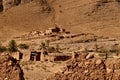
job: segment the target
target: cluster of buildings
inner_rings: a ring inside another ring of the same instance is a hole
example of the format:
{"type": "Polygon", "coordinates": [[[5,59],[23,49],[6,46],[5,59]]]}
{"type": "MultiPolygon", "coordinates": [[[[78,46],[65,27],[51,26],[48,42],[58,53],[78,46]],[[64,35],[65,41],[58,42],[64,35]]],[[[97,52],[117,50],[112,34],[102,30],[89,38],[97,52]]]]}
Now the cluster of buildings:
{"type": "Polygon", "coordinates": [[[65,61],[73,58],[73,59],[77,57],[77,54],[74,52],[68,54],[66,53],[50,53],[40,50],[42,51],[29,51],[29,54],[28,52],[26,56],[25,53],[19,52],[13,53],[12,56],[18,60],[27,61],[54,61],[52,62],[57,61],[65,61]],[[25,58],[26,58],[26,59],[25,60],[25,58]]]}

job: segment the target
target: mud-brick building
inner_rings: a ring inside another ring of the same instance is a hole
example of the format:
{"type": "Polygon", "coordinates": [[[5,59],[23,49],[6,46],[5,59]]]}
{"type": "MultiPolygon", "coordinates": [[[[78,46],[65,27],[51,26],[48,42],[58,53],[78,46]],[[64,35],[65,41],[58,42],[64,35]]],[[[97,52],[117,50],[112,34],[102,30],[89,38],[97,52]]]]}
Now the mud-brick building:
{"type": "Polygon", "coordinates": [[[13,53],[10,55],[16,59],[16,60],[20,60],[23,59],[23,53],[22,53],[18,51],[18,52],[13,53]]]}
{"type": "Polygon", "coordinates": [[[30,60],[33,61],[64,61],[68,60],[72,58],[72,55],[68,54],[70,55],[66,54],[52,53],[43,52],[31,51],[30,56],[30,60]]]}
{"type": "Polygon", "coordinates": [[[69,53],[47,53],[46,51],[42,51],[41,49],[41,51],[33,50],[29,51],[31,50],[27,50],[25,51],[13,53],[11,55],[18,60],[27,61],[44,61],[42,62],[47,61],[54,61],[52,62],[57,61],[65,61],[70,59],[75,58],[75,54],[69,53]]]}
{"type": "Polygon", "coordinates": [[[49,54],[45,51],[41,51],[43,50],[39,51],[32,50],[30,53],[30,60],[33,61],[45,61],[45,57],[49,54]]]}

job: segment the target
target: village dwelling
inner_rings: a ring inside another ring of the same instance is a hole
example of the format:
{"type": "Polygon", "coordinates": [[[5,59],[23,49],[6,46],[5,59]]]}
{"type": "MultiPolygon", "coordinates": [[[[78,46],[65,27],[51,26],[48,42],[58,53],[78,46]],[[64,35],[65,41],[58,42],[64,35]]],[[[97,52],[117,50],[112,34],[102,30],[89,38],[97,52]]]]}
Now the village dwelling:
{"type": "Polygon", "coordinates": [[[46,59],[49,61],[65,61],[71,59],[71,55],[67,54],[59,53],[49,53],[47,57],[46,55],[46,59]]]}
{"type": "Polygon", "coordinates": [[[54,28],[50,28],[44,32],[47,34],[51,34],[55,32],[58,32],[56,33],[60,32],[60,28],[56,27],[52,27],[54,28]]]}
{"type": "Polygon", "coordinates": [[[49,54],[48,53],[44,51],[45,52],[35,51],[31,51],[30,56],[30,60],[33,61],[44,61],[45,56],[49,54]]]}
{"type": "Polygon", "coordinates": [[[19,60],[23,59],[23,52],[22,54],[19,50],[18,52],[12,53],[11,56],[12,56],[16,59],[19,60]]]}
{"type": "Polygon", "coordinates": [[[25,52],[25,50],[21,52],[19,51],[11,54],[11,56],[12,56],[18,60],[27,61],[65,61],[71,59],[73,59],[77,57],[77,53],[73,52],[68,54],[69,53],[49,53],[45,51],[41,50],[33,50],[29,51],[31,50],[26,50],[25,52]]]}
{"type": "Polygon", "coordinates": [[[59,33],[59,32],[64,33],[65,31],[65,29],[62,29],[58,27],[54,27],[52,28],[48,28],[45,32],[46,34],[59,33]]]}
{"type": "Polygon", "coordinates": [[[30,55],[30,60],[33,61],[40,61],[40,58],[41,52],[32,51],[30,55]]]}
{"type": "Polygon", "coordinates": [[[62,54],[59,53],[49,53],[45,52],[41,53],[43,52],[32,51],[30,55],[30,60],[33,61],[64,61],[68,60],[72,58],[71,55],[65,54],[60,53],[62,54]]]}

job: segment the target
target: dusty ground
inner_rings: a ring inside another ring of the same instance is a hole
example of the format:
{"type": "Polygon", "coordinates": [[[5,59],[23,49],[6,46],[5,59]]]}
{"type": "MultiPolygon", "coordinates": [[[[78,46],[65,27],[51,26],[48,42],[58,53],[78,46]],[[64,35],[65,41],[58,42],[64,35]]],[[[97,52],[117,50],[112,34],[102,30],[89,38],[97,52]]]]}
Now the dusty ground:
{"type": "Polygon", "coordinates": [[[24,72],[24,74],[25,80],[45,80],[51,75],[59,71],[61,71],[61,67],[62,69],[65,64],[63,63],[65,62],[41,62],[37,61],[39,62],[35,62],[23,61],[25,62],[21,62],[21,66],[24,72]]]}

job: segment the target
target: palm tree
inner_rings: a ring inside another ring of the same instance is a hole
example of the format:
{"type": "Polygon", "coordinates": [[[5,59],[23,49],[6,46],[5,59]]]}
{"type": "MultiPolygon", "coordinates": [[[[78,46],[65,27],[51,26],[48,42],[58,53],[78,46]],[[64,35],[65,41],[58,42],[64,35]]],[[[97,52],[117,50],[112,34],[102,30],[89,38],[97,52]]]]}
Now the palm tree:
{"type": "Polygon", "coordinates": [[[16,41],[14,40],[13,40],[9,41],[9,43],[8,48],[9,52],[14,52],[18,51],[16,41]]]}
{"type": "Polygon", "coordinates": [[[49,41],[45,41],[47,42],[41,42],[39,50],[41,50],[41,61],[44,61],[44,52],[48,50],[49,48],[49,41]]]}

